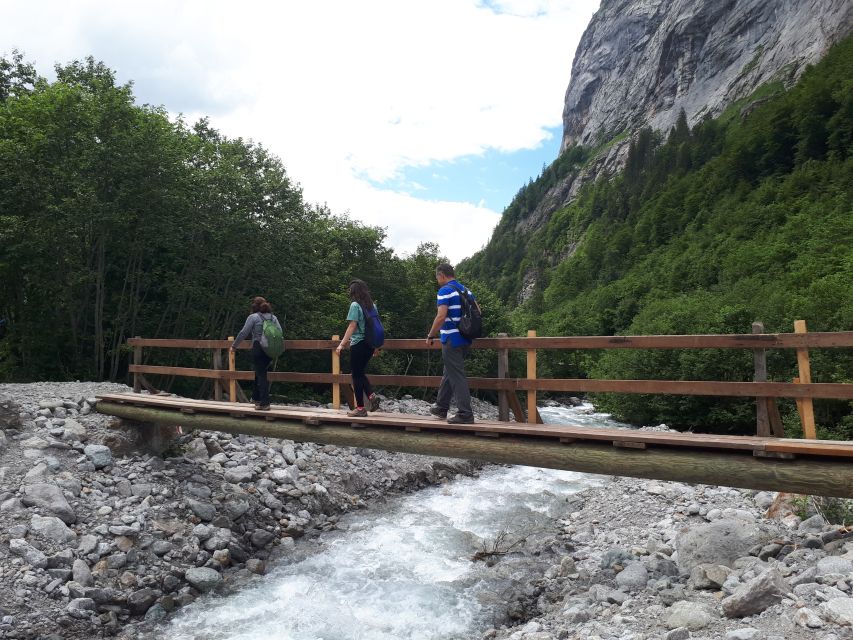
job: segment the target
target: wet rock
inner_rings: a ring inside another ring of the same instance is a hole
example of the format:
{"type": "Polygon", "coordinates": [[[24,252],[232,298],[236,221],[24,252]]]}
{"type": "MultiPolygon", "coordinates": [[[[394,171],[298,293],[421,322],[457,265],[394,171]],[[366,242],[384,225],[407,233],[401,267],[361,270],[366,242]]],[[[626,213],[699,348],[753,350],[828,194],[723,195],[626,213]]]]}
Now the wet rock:
{"type": "Polygon", "coordinates": [[[250,559],[246,561],[246,569],[252,573],[262,575],[266,573],[266,568],[265,564],[262,560],[258,559],[250,559]]]}
{"type": "Polygon", "coordinates": [[[143,588],[130,594],[127,599],[127,605],[132,614],[140,615],[148,611],[151,606],[153,606],[160,594],[155,590],[148,588],[143,588]]]}
{"type": "Polygon", "coordinates": [[[202,592],[206,592],[215,588],[222,580],[221,576],[216,570],[204,567],[195,567],[186,571],[185,578],[193,587],[202,592]]]}
{"type": "Polygon", "coordinates": [[[756,614],[781,601],[790,590],[780,572],[776,568],[771,568],[739,587],[735,593],[722,601],[722,611],[728,618],[742,617],[756,614]]]}
{"type": "Polygon", "coordinates": [[[70,524],[76,522],[76,514],[67,501],[60,488],[53,484],[41,483],[26,485],[24,488],[24,495],[21,500],[24,505],[30,507],[37,507],[52,513],[61,519],[65,524],[70,524]]]}
{"type": "Polygon", "coordinates": [[[274,533],[261,529],[257,529],[251,536],[252,545],[258,548],[263,548],[273,541],[276,537],[274,533]]]}

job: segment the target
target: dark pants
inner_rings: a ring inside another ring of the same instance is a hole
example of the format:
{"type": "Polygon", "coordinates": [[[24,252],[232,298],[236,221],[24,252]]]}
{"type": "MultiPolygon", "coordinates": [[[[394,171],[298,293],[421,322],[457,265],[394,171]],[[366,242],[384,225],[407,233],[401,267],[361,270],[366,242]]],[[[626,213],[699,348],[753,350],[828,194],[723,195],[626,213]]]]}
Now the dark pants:
{"type": "Polygon", "coordinates": [[[468,347],[452,347],[449,341],[442,345],[443,375],[437,396],[436,405],[442,409],[448,410],[452,399],[456,399],[457,413],[461,418],[473,418],[469,386],[465,375],[464,360],[468,353],[468,347]]]}
{"type": "Polygon", "coordinates": [[[270,404],[270,384],[268,380],[267,374],[269,366],[272,360],[263,350],[259,342],[255,341],[252,347],[253,367],[255,374],[255,379],[253,395],[253,401],[262,406],[266,406],[270,404]]]}
{"type": "Polygon", "coordinates": [[[355,397],[356,406],[361,407],[365,406],[365,399],[372,394],[372,387],[366,375],[366,369],[369,362],[373,355],[374,350],[367,344],[366,340],[362,340],[351,348],[351,359],[352,381],[355,397]]]}

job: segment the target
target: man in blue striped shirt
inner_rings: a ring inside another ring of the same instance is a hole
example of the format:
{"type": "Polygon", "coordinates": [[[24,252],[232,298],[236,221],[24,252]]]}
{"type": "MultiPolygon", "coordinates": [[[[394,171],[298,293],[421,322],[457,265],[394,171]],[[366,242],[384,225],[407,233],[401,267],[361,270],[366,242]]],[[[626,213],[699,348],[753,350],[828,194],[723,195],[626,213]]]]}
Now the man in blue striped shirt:
{"type": "Polygon", "coordinates": [[[442,348],[443,374],[436,402],[430,409],[431,414],[440,418],[446,418],[451,401],[455,397],[457,413],[446,420],[450,424],[469,424],[474,422],[469,388],[464,367],[464,359],[467,355],[471,342],[460,333],[458,326],[462,316],[462,303],[460,291],[466,291],[473,301],[474,295],[456,280],[453,267],[448,264],[440,264],[436,269],[436,279],[440,287],[437,296],[437,314],[427,335],[427,343],[431,344],[436,335],[440,335],[442,348]]]}

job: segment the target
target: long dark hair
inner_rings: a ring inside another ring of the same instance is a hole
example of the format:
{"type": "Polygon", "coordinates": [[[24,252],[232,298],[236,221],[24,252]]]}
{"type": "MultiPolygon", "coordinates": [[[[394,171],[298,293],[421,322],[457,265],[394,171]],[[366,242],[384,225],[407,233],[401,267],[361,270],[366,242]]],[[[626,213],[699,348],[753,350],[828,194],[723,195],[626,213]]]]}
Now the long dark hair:
{"type": "Polygon", "coordinates": [[[349,282],[348,292],[352,300],[356,302],[364,308],[364,309],[369,310],[374,307],[374,303],[366,283],[359,279],[354,279],[349,282]]]}
{"type": "Polygon", "coordinates": [[[254,313],[272,313],[272,308],[268,301],[264,297],[258,296],[252,299],[251,306],[251,311],[254,313]]]}

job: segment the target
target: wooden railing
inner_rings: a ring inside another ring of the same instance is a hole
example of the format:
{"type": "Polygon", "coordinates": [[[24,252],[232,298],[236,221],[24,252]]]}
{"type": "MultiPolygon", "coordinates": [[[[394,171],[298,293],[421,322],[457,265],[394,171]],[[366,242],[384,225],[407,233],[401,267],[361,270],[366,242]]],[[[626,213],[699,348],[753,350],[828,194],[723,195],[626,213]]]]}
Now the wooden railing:
{"type": "MultiPolygon", "coordinates": [[[[853,400],[853,383],[811,383],[808,348],[853,347],[853,331],[806,333],[804,321],[797,321],[794,333],[766,334],[757,322],[751,334],[539,337],[531,330],[526,337],[500,337],[476,339],[472,348],[496,350],[498,359],[498,378],[469,378],[470,388],[498,391],[499,397],[499,419],[507,421],[511,409],[517,421],[540,422],[536,406],[537,391],[576,392],[602,392],[714,396],[755,397],[757,404],[757,435],[783,436],[782,427],[774,398],[796,398],[806,438],[815,439],[815,430],[812,398],[853,400]],[[752,382],[644,380],[549,379],[537,377],[536,351],[547,349],[716,349],[721,348],[753,349],[756,373],[752,382]],[[767,382],[765,350],[769,348],[797,349],[799,376],[790,382],[767,382]],[[527,353],[527,375],[523,378],[508,378],[508,353],[510,349],[522,349],[527,353]],[[527,393],[527,414],[526,418],[516,395],[520,390],[527,393]]],[[[222,351],[229,348],[233,340],[149,339],[138,337],[127,340],[134,352],[134,361],[129,369],[134,379],[134,390],[138,392],[144,387],[156,391],[145,375],[162,375],[213,379],[215,400],[223,400],[227,383],[230,401],[246,401],[236,381],[255,379],[252,371],[236,370],[234,354],[230,354],[228,370],[223,367],[222,351]],[[143,350],[147,347],[212,350],[213,369],[149,365],[143,364],[143,350]]],[[[329,340],[285,340],[285,350],[318,350],[331,352],[330,373],[269,372],[269,381],[332,385],[333,406],[340,407],[342,387],[351,396],[349,374],[340,374],[340,361],[335,349],[339,342],[338,335],[329,340]]],[[[377,386],[438,387],[441,379],[437,376],[370,375],[372,383],[377,386]]],[[[438,342],[430,346],[422,339],[388,339],[383,350],[440,350],[438,342]]],[[[249,349],[251,344],[243,343],[239,349],[249,349]]]]}

